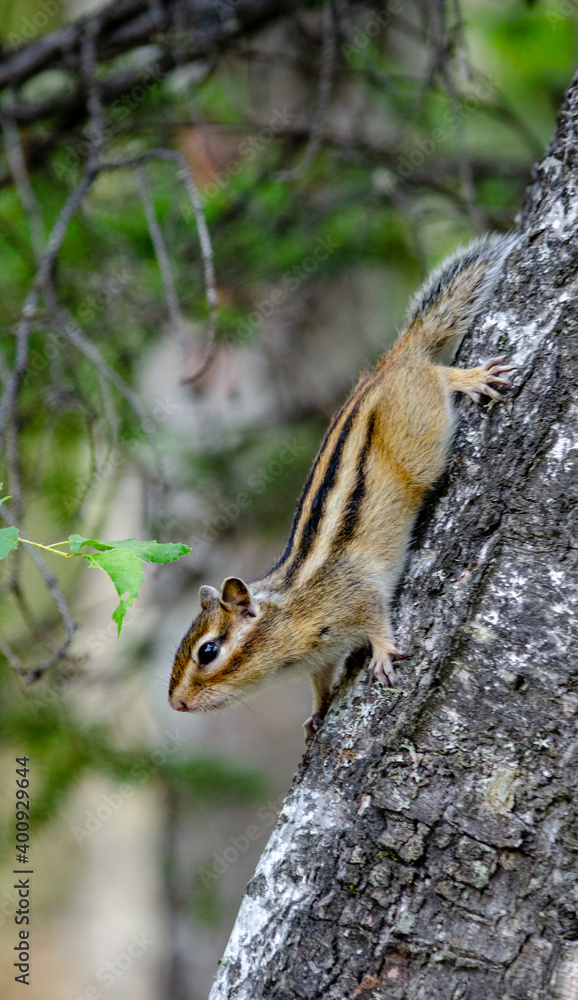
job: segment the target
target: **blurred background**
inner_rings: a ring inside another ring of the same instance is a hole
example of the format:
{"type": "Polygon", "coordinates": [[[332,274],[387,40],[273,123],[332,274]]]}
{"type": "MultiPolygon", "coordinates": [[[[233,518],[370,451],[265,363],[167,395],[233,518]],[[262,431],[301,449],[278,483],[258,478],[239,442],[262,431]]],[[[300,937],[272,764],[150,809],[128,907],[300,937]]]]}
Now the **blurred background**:
{"type": "Polygon", "coordinates": [[[311,707],[306,683],[283,685],[221,712],[199,717],[171,712],[166,693],[175,650],[196,612],[198,586],[233,574],[249,579],[266,570],[284,545],[297,496],[330,417],[358,376],[393,341],[411,294],[438,259],[478,233],[512,226],[532,169],[550,138],[562,96],[577,66],[576,0],[420,0],[405,3],[257,4],[228,2],[116,3],[118,22],[98,21],[101,2],[6,0],[0,8],[2,147],[0,151],[0,431],[4,443],[0,479],[12,499],[0,508],[26,538],[49,544],[74,533],[108,539],[133,537],[184,542],[193,550],[177,563],[148,569],[140,600],[129,610],[120,639],[111,617],[117,597],[109,580],[81,560],[64,561],[48,554],[41,565],[19,550],[0,563],[0,975],[6,1000],[23,995],[14,979],[15,756],[29,754],[32,806],[31,998],[205,999],[244,891],[305,749],[301,726],[311,707]],[[33,61],[22,48],[59,29],[63,33],[51,59],[33,61]],[[61,239],[45,272],[50,233],[61,239]],[[92,18],[81,32],[64,30],[81,16],[92,18]],[[210,300],[218,296],[214,350],[210,300]],[[26,340],[26,365],[17,359],[26,340]]]}

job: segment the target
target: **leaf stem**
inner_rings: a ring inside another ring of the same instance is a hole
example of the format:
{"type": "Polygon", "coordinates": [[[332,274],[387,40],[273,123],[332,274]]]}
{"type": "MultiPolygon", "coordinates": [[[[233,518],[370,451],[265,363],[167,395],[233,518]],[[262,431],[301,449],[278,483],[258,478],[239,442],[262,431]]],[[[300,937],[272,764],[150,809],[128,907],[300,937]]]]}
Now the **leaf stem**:
{"type": "Polygon", "coordinates": [[[39,543],[20,537],[19,541],[29,544],[43,550],[57,554],[65,558],[74,558],[76,554],[67,553],[59,551],[55,546],[67,544],[69,542],[64,542],[52,543],[52,545],[46,545],[39,543]]]}

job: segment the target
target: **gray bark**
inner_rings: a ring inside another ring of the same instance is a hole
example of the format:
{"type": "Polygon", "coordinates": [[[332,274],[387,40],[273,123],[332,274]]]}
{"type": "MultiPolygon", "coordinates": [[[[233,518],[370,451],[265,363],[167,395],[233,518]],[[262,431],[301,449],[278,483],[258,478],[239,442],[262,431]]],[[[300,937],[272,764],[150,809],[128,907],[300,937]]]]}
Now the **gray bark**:
{"type": "Polygon", "coordinates": [[[423,511],[397,601],[395,619],[397,644],[412,655],[402,663],[404,693],[392,693],[372,683],[357,656],[324,724],[304,758],[274,832],[249,885],[209,1000],[345,1000],[474,1000],[541,1000],[578,998],[578,809],[575,792],[578,751],[578,506],[578,403],[575,390],[578,367],[576,265],[578,77],[566,97],[551,145],[533,177],[519,223],[519,240],[490,310],[461,347],[457,361],[462,367],[504,352],[521,366],[504,404],[480,409],[463,399],[449,471],[423,511]]]}

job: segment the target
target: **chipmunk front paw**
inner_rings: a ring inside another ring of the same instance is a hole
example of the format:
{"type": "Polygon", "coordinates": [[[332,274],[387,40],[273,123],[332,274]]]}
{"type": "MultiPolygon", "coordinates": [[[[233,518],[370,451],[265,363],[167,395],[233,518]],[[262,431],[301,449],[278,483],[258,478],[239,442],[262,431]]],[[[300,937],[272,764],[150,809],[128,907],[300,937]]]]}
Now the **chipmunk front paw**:
{"type": "Polygon", "coordinates": [[[478,382],[462,390],[471,397],[477,403],[481,402],[483,396],[487,396],[499,401],[502,401],[502,396],[491,386],[495,384],[506,386],[510,386],[512,384],[510,380],[500,376],[505,372],[510,372],[516,370],[518,366],[509,364],[506,356],[501,356],[496,358],[490,359],[483,364],[479,370],[480,374],[480,378],[478,382]]]}

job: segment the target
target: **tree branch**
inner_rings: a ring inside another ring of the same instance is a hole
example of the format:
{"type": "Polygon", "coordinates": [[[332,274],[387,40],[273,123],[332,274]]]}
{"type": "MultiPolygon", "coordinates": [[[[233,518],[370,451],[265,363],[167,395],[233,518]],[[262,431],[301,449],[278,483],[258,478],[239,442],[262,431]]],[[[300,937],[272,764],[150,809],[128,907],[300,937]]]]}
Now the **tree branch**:
{"type": "MultiPolygon", "coordinates": [[[[96,59],[101,64],[139,46],[154,45],[161,51],[152,52],[148,64],[137,73],[114,74],[102,82],[102,102],[107,104],[142,79],[143,71],[160,79],[178,64],[174,48],[174,20],[178,12],[186,35],[179,39],[181,60],[186,53],[187,63],[204,58],[231,46],[237,40],[283,16],[289,16],[304,2],[291,3],[287,0],[238,0],[225,4],[203,4],[189,0],[161,0],[153,7],[148,0],[116,0],[103,9],[4,55],[0,70],[0,90],[17,86],[44,70],[59,68],[80,72],[80,51],[82,40],[88,32],[94,39],[96,59]],[[227,17],[219,16],[220,6],[230,11],[227,17]]],[[[72,91],[31,103],[15,102],[11,105],[10,114],[14,121],[23,123],[40,120],[54,115],[82,117],[85,106],[85,91],[80,77],[72,91]]]]}
{"type": "Polygon", "coordinates": [[[578,904],[575,895],[577,720],[578,563],[574,512],[578,501],[578,409],[574,403],[578,355],[578,307],[575,272],[578,201],[578,77],[568,92],[551,146],[535,171],[521,217],[518,240],[489,313],[460,348],[460,365],[507,351],[521,369],[504,405],[476,411],[468,402],[461,404],[451,468],[422,513],[397,603],[396,637],[412,656],[404,662],[405,690],[399,694],[377,689],[354,656],[334,704],[304,760],[244,899],[209,1000],[328,1000],[384,998],[517,1000],[571,995],[569,973],[576,968],[578,904]]]}

